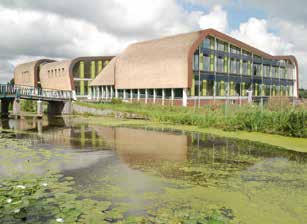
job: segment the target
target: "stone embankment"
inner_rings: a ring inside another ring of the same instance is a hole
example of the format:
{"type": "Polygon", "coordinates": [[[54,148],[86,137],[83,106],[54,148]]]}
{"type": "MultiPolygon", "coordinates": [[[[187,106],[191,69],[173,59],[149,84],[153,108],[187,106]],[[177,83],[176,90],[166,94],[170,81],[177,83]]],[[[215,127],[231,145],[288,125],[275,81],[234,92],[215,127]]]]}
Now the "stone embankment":
{"type": "Polygon", "coordinates": [[[131,119],[148,120],[148,117],[139,114],[127,112],[122,112],[116,111],[109,109],[100,109],[89,107],[79,105],[75,103],[74,103],[72,107],[73,113],[78,114],[84,114],[102,116],[109,116],[121,119],[131,119]]]}

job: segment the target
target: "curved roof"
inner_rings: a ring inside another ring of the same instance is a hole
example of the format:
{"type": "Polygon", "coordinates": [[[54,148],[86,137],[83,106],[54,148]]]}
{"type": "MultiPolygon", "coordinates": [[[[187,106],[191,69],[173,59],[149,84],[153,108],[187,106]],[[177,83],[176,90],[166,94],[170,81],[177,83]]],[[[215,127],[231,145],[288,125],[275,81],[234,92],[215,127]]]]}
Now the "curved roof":
{"type": "Polygon", "coordinates": [[[192,59],[195,51],[200,44],[202,40],[209,36],[214,36],[221,40],[232,43],[234,45],[262,57],[279,60],[283,59],[287,59],[296,65],[297,77],[298,75],[298,64],[295,56],[273,56],[251,46],[213,29],[204,30],[172,36],[160,39],[131,44],[121,55],[117,56],[116,62],[108,64],[91,84],[92,86],[103,85],[108,85],[105,83],[112,83],[106,81],[114,79],[115,88],[120,89],[155,88],[186,88],[191,87],[193,74],[192,63],[192,59]]]}
{"type": "Polygon", "coordinates": [[[37,87],[39,71],[38,69],[41,64],[46,63],[54,62],[54,60],[48,59],[41,59],[39,60],[33,61],[26,63],[20,64],[15,67],[14,74],[14,79],[15,85],[26,86],[37,87]]]}

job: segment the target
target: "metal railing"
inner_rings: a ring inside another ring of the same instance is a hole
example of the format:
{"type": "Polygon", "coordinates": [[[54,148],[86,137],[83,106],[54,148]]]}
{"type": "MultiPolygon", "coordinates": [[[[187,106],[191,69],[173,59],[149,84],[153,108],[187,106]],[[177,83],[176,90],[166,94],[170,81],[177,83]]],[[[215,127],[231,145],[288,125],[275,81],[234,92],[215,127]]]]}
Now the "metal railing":
{"type": "Polygon", "coordinates": [[[58,90],[44,89],[32,87],[19,86],[7,84],[0,84],[0,95],[3,96],[13,96],[21,98],[33,98],[46,99],[67,100],[75,100],[75,97],[73,91],[63,90],[58,90]]]}

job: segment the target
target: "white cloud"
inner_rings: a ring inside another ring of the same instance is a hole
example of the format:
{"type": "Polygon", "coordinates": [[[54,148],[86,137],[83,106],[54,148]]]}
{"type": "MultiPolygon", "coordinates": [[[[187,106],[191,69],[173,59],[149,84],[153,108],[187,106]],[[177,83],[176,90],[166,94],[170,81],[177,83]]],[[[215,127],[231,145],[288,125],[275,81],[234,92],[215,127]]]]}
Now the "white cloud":
{"type": "Polygon", "coordinates": [[[282,21],[278,20],[268,21],[263,19],[251,18],[247,22],[241,23],[239,29],[233,30],[230,33],[230,35],[261,50],[273,55],[294,55],[298,59],[299,67],[299,72],[300,86],[307,87],[307,79],[305,71],[307,71],[307,48],[304,37],[307,35],[307,30],[303,27],[299,26],[295,26],[289,22],[282,21]],[[279,30],[278,34],[274,33],[270,31],[270,27],[274,28],[279,30]]]}
{"type": "Polygon", "coordinates": [[[226,32],[228,28],[228,23],[227,12],[223,10],[223,8],[219,5],[215,5],[212,9],[212,11],[200,17],[199,21],[199,25],[201,29],[204,29],[213,28],[222,32],[226,32]]]}
{"type": "Polygon", "coordinates": [[[17,63],[22,63],[29,60],[33,60],[41,57],[54,58],[70,58],[80,56],[107,55],[113,55],[118,53],[130,43],[137,41],[191,31],[197,29],[197,22],[201,14],[197,11],[188,12],[175,0],[133,0],[129,1],[121,0],[106,1],[94,0],[89,1],[78,0],[54,1],[48,0],[44,1],[24,0],[1,0],[0,5],[0,24],[1,30],[6,32],[0,32],[0,82],[7,81],[8,77],[12,76],[13,70],[13,66],[17,63]]]}
{"type": "Polygon", "coordinates": [[[278,36],[269,31],[267,21],[263,19],[251,18],[246,22],[241,23],[239,29],[231,31],[230,35],[238,39],[270,54],[282,54],[289,51],[293,48],[292,44],[283,40],[278,36]]]}

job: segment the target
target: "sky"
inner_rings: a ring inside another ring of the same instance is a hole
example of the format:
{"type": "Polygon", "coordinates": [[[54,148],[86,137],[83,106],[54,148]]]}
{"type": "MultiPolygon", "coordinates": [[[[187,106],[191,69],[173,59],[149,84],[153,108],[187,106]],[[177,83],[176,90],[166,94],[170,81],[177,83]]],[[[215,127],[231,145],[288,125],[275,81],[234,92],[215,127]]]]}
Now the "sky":
{"type": "Polygon", "coordinates": [[[0,0],[0,83],[8,81],[13,75],[14,67],[18,64],[41,58],[64,59],[82,56],[113,55],[119,54],[123,50],[131,43],[160,37],[210,28],[216,29],[273,55],[293,55],[297,57],[299,64],[299,71],[300,87],[307,88],[307,0],[301,0],[232,0],[99,0],[0,0]]]}

